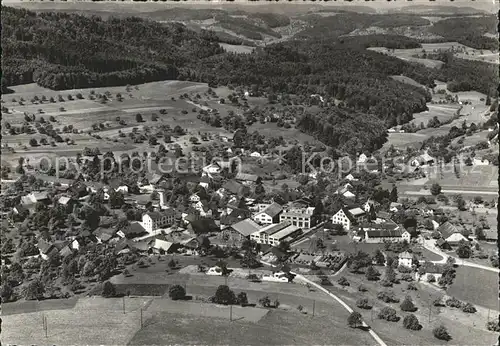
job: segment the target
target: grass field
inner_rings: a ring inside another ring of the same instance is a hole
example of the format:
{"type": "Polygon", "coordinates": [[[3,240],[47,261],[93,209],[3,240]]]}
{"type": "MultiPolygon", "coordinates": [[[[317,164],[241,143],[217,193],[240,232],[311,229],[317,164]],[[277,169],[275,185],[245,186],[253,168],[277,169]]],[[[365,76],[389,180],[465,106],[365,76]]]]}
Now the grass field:
{"type": "Polygon", "coordinates": [[[254,47],[242,45],[233,45],[229,44],[221,43],[221,47],[228,52],[239,53],[250,53],[256,48],[254,47]]]}
{"type": "Polygon", "coordinates": [[[494,272],[488,271],[482,269],[460,266],[457,268],[456,277],[453,283],[447,291],[448,294],[454,296],[458,299],[499,311],[498,288],[498,274],[494,272]]]}
{"type": "Polygon", "coordinates": [[[189,317],[177,314],[156,314],[151,320],[147,321],[147,326],[141,330],[134,336],[128,345],[155,344],[215,344],[243,345],[328,344],[335,340],[335,344],[350,345],[371,345],[375,344],[368,333],[347,327],[345,313],[319,317],[313,317],[309,315],[303,315],[297,312],[289,312],[274,310],[269,312],[266,316],[256,323],[251,323],[240,321],[227,322],[228,319],[199,317],[189,317]]]}

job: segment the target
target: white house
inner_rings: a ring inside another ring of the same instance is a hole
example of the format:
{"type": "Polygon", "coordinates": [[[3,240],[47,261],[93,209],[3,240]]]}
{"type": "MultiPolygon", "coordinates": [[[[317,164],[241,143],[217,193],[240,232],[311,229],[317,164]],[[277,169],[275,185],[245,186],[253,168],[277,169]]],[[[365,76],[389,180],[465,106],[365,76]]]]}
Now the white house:
{"type": "Polygon", "coordinates": [[[142,222],[143,226],[148,233],[152,233],[156,229],[165,227],[173,224],[175,220],[175,212],[172,208],[159,212],[149,212],[145,213],[142,217],[142,222]]]}
{"type": "Polygon", "coordinates": [[[398,257],[398,265],[406,267],[411,268],[413,263],[413,255],[407,251],[400,253],[398,257]]]}
{"type": "Polygon", "coordinates": [[[348,174],[344,179],[348,180],[349,181],[356,181],[359,179],[353,178],[355,177],[351,174],[348,174]]]}
{"type": "Polygon", "coordinates": [[[120,192],[124,194],[128,194],[129,190],[128,186],[126,185],[122,185],[118,187],[114,190],[117,192],[120,192]]]}
{"type": "MultiPolygon", "coordinates": [[[[276,203],[272,203],[265,208],[258,212],[253,216],[253,220],[261,224],[268,224],[279,223],[280,217],[280,215],[283,210],[283,209],[280,205],[276,203]]],[[[259,208],[260,210],[260,206],[259,204],[259,208]]]]}
{"type": "Polygon", "coordinates": [[[258,152],[252,152],[250,155],[250,157],[259,158],[263,156],[258,152]]]}
{"type": "Polygon", "coordinates": [[[192,194],[190,197],[190,201],[194,203],[200,202],[201,199],[198,193],[194,193],[196,194],[192,194]]]}
{"type": "Polygon", "coordinates": [[[396,224],[390,223],[380,224],[371,223],[367,224],[363,224],[358,228],[357,232],[357,236],[363,241],[367,243],[401,242],[404,241],[410,242],[411,238],[411,234],[403,228],[396,224]]]}
{"type": "Polygon", "coordinates": [[[337,224],[341,224],[347,232],[350,230],[352,225],[361,222],[366,221],[366,213],[363,209],[359,208],[345,209],[347,208],[340,208],[332,217],[332,223],[337,224]]]}
{"type": "Polygon", "coordinates": [[[251,234],[249,238],[260,244],[267,244],[273,246],[277,246],[283,241],[287,241],[292,240],[301,234],[302,234],[301,228],[293,225],[289,222],[284,222],[279,224],[272,224],[265,227],[251,234]]]}
{"type": "Polygon", "coordinates": [[[473,165],[478,166],[482,166],[489,165],[489,161],[486,159],[481,159],[483,160],[475,158],[474,157],[473,164],[473,165]]]}

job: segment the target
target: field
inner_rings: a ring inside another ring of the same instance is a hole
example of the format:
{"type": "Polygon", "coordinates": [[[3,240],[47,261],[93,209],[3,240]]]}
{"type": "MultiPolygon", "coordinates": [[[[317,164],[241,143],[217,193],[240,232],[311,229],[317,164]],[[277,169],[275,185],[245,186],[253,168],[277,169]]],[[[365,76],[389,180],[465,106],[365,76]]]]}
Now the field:
{"type": "Polygon", "coordinates": [[[255,47],[240,45],[234,45],[223,43],[219,44],[228,52],[239,53],[251,53],[255,48],[255,47]]]}
{"type": "Polygon", "coordinates": [[[483,306],[483,307],[495,310],[499,310],[498,285],[498,274],[494,272],[488,271],[482,269],[460,266],[457,269],[456,277],[453,283],[448,290],[447,294],[451,295],[460,300],[483,306]]]}

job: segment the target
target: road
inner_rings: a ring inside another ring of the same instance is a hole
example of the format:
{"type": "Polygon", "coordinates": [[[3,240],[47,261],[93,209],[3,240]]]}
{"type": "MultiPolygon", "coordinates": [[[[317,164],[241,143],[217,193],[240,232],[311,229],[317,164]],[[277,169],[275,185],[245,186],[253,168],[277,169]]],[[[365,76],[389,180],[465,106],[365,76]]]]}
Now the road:
{"type": "Polygon", "coordinates": [[[434,245],[435,239],[428,240],[424,239],[422,243],[424,247],[428,250],[433,252],[443,257],[443,260],[434,263],[445,263],[448,257],[455,259],[455,263],[459,265],[477,268],[495,272],[500,273],[499,268],[495,268],[470,262],[454,256],[451,256],[442,251],[434,245]]]}
{"type": "MultiPolygon", "coordinates": [[[[336,301],[350,313],[354,311],[353,309],[337,296],[332,293],[320,285],[306,278],[300,274],[293,272],[289,272],[295,276],[295,278],[302,281],[307,283],[325,293],[336,301]]],[[[367,328],[370,334],[380,346],[388,346],[363,320],[363,327],[367,328]]],[[[261,262],[262,264],[274,267],[276,267],[275,265],[262,261],[261,262]]]]}

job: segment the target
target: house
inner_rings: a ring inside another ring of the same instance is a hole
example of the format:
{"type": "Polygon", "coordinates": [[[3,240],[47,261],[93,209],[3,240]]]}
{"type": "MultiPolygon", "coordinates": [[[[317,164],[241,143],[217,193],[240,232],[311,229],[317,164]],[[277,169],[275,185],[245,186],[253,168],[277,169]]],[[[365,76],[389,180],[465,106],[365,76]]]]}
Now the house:
{"type": "Polygon", "coordinates": [[[173,253],[179,246],[179,244],[175,244],[172,242],[165,240],[162,235],[159,235],[154,238],[154,242],[152,244],[152,249],[153,247],[155,253],[173,253]]]}
{"type": "Polygon", "coordinates": [[[53,244],[48,242],[43,239],[39,239],[37,246],[38,246],[39,252],[42,259],[47,260],[52,257],[58,254],[60,252],[59,251],[53,244]]]}
{"type": "Polygon", "coordinates": [[[392,214],[388,212],[381,211],[376,214],[376,223],[382,223],[386,222],[391,221],[392,217],[392,214]]]}
{"type": "Polygon", "coordinates": [[[197,234],[195,235],[210,233],[215,233],[220,231],[220,227],[216,224],[214,219],[208,218],[196,218],[190,222],[187,228],[188,232],[192,234],[197,234]]]}
{"type": "Polygon", "coordinates": [[[358,208],[353,208],[349,209],[345,208],[340,208],[332,217],[332,223],[342,225],[346,231],[350,230],[352,225],[354,225],[366,221],[366,213],[364,209],[358,208]]]}
{"type": "Polygon", "coordinates": [[[241,173],[240,172],[236,174],[235,180],[240,181],[241,181],[246,184],[257,183],[261,181],[262,180],[259,176],[251,174],[241,173]]]}
{"type": "MultiPolygon", "coordinates": [[[[94,231],[94,235],[96,238],[98,243],[104,243],[108,242],[114,238],[116,239],[117,235],[117,230],[113,228],[99,228],[94,231]]],[[[124,238],[124,233],[123,236],[124,238]]]]}
{"type": "Polygon", "coordinates": [[[489,165],[489,161],[486,159],[482,159],[474,158],[473,161],[473,165],[476,166],[482,166],[489,165]]]}
{"type": "Polygon", "coordinates": [[[402,204],[400,203],[395,202],[391,202],[390,205],[389,210],[394,213],[398,211],[402,208],[402,204]]]}
{"type": "Polygon", "coordinates": [[[363,153],[359,155],[357,161],[357,163],[365,163],[368,159],[367,155],[366,155],[363,153]]]}
{"type": "Polygon", "coordinates": [[[411,268],[413,263],[413,254],[407,251],[403,252],[398,255],[398,265],[406,267],[411,268]]]}
{"type": "Polygon", "coordinates": [[[437,230],[441,235],[442,239],[444,239],[448,244],[453,245],[458,244],[461,240],[468,241],[468,239],[461,233],[458,230],[455,226],[448,221],[447,221],[441,225],[437,230]]]}
{"type": "Polygon", "coordinates": [[[199,186],[204,187],[202,188],[208,189],[209,187],[210,182],[210,178],[209,177],[205,175],[200,178],[199,186]]]}
{"type": "Polygon", "coordinates": [[[195,203],[200,202],[201,198],[200,196],[200,192],[199,191],[195,193],[190,196],[190,202],[191,202],[195,203]]]}
{"type": "Polygon", "coordinates": [[[29,210],[24,206],[22,204],[18,204],[13,208],[13,212],[17,215],[25,215],[29,214],[29,210]]]}
{"type": "Polygon", "coordinates": [[[147,234],[146,230],[141,223],[140,223],[136,221],[130,223],[130,225],[118,231],[116,234],[122,238],[125,238],[130,239],[142,236],[146,234],[147,234]]]}
{"type": "Polygon", "coordinates": [[[484,229],[483,231],[485,238],[486,241],[489,242],[497,242],[498,238],[498,231],[495,229],[484,229]]]}
{"type": "Polygon", "coordinates": [[[290,241],[302,234],[302,229],[294,225],[290,222],[281,222],[283,223],[269,225],[251,234],[249,238],[260,244],[267,244],[273,246],[278,246],[281,242],[286,241],[290,241]]]}
{"type": "Polygon", "coordinates": [[[229,180],[222,186],[224,190],[231,194],[236,195],[238,195],[243,187],[243,184],[240,183],[234,180],[229,180]]]}
{"type": "Polygon", "coordinates": [[[293,225],[298,227],[302,229],[308,229],[314,227],[317,223],[317,218],[315,214],[315,207],[300,208],[292,207],[290,208],[285,208],[279,215],[279,222],[281,223],[285,222],[289,222],[293,225]]]}
{"type": "Polygon", "coordinates": [[[349,181],[357,181],[359,180],[355,178],[352,174],[348,174],[344,179],[348,180],[349,181]]]}
{"type": "Polygon", "coordinates": [[[258,152],[252,152],[250,155],[250,157],[259,158],[263,156],[258,152]]]}
{"type": "MultiPolygon", "coordinates": [[[[263,209],[253,216],[253,219],[261,224],[270,224],[279,223],[280,221],[280,214],[282,213],[283,209],[280,205],[274,202],[272,204],[268,205],[263,209]]],[[[260,210],[261,206],[261,205],[257,206],[260,210]]]]}
{"type": "Polygon", "coordinates": [[[435,163],[435,159],[432,157],[426,152],[410,161],[410,165],[413,166],[419,166],[432,165],[435,163]]]}
{"type": "Polygon", "coordinates": [[[444,267],[442,265],[429,262],[425,262],[418,270],[415,274],[415,280],[418,281],[423,281],[428,282],[429,280],[430,275],[434,276],[435,282],[438,282],[444,271],[444,267]]]}
{"type": "Polygon", "coordinates": [[[361,241],[368,243],[400,242],[405,241],[410,242],[411,238],[411,234],[406,230],[397,224],[391,223],[378,224],[374,223],[362,223],[357,229],[356,234],[361,241]]]}
{"type": "Polygon", "coordinates": [[[149,212],[145,213],[142,217],[142,223],[145,229],[148,233],[152,233],[156,229],[165,227],[173,224],[175,220],[175,213],[174,209],[170,208],[169,209],[163,210],[159,212],[149,212]]]}
{"type": "Polygon", "coordinates": [[[205,175],[211,178],[212,178],[216,175],[220,174],[222,170],[222,167],[216,162],[214,162],[202,168],[202,175],[205,175]]]}
{"type": "Polygon", "coordinates": [[[26,205],[35,204],[39,202],[42,203],[49,204],[50,200],[46,191],[41,191],[43,192],[33,192],[25,196],[21,197],[21,204],[26,205]]]}
{"type": "Polygon", "coordinates": [[[261,227],[254,221],[248,218],[243,220],[225,228],[222,231],[222,237],[230,241],[237,242],[241,243],[244,239],[249,239],[250,235],[260,230],[261,227]]]}

